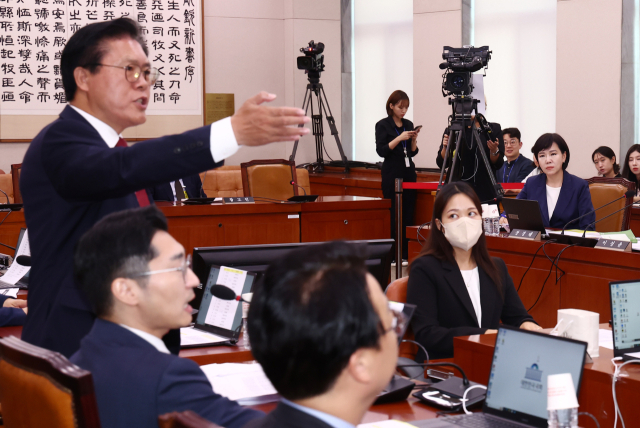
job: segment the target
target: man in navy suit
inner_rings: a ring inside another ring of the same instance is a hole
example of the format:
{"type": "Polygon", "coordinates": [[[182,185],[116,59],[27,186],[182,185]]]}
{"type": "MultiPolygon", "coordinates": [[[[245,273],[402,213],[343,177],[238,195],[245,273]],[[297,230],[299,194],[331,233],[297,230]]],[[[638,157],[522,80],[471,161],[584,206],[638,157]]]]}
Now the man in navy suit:
{"type": "Polygon", "coordinates": [[[270,265],[262,282],[256,285],[249,311],[248,325],[253,354],[278,392],[283,398],[275,410],[266,417],[249,422],[245,428],[352,428],[358,424],[378,395],[388,384],[395,370],[398,352],[398,337],[396,332],[403,321],[400,314],[391,313],[379,282],[366,270],[362,249],[343,242],[331,242],[291,252],[270,265]]]}
{"type": "Polygon", "coordinates": [[[125,129],[145,122],[151,86],[157,77],[158,69],[151,68],[139,26],[131,19],[121,18],[82,27],[68,41],[61,56],[61,75],[69,105],[62,112],[59,118],[47,126],[33,139],[23,161],[20,182],[32,253],[32,265],[29,289],[29,311],[22,335],[23,340],[69,356],[78,349],[81,338],[88,333],[95,317],[83,295],[77,289],[72,278],[72,261],[73,249],[81,235],[105,215],[128,208],[149,205],[149,199],[144,189],[219,166],[242,145],[261,145],[276,141],[294,140],[309,130],[295,126],[309,121],[301,109],[268,107],[259,104],[275,99],[275,95],[263,92],[247,101],[232,117],[180,134],[141,142],[129,147],[120,135],[125,129]]]}
{"type": "Polygon", "coordinates": [[[160,184],[149,189],[149,192],[154,201],[178,201],[190,198],[207,198],[206,194],[202,191],[202,182],[198,173],[174,181],[169,183],[160,184]]]}
{"type": "Polygon", "coordinates": [[[27,301],[20,299],[15,299],[11,297],[0,294],[0,327],[7,326],[16,326],[23,325],[25,321],[27,310],[27,301]]]}
{"type": "Polygon", "coordinates": [[[167,231],[166,218],[156,207],[151,206],[115,213],[103,218],[81,238],[75,251],[74,264],[77,282],[98,317],[88,335],[82,339],[79,350],[71,357],[71,361],[92,374],[102,427],[114,428],[156,428],[158,416],[167,412],[191,410],[203,417],[225,428],[240,428],[250,420],[262,416],[261,412],[245,408],[213,392],[210,382],[196,363],[170,354],[161,339],[169,330],[190,325],[192,309],[189,305],[199,280],[190,268],[190,260],[185,250],[167,231]]]}

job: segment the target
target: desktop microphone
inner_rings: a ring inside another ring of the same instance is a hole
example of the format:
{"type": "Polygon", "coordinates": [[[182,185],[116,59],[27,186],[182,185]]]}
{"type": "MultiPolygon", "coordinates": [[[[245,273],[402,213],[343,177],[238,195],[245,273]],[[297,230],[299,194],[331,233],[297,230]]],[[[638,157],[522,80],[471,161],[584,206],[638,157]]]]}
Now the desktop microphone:
{"type": "MultiPolygon", "coordinates": [[[[586,231],[590,226],[594,225],[599,222],[606,219],[606,218],[610,217],[615,214],[626,209],[631,205],[631,206],[635,205],[640,204],[640,201],[638,202],[626,205],[622,208],[617,210],[610,214],[600,219],[593,222],[588,225],[587,226],[584,231],[582,237],[585,237],[586,231]]],[[[636,194],[633,192],[632,192],[632,193],[636,194]]]]}
{"type": "Polygon", "coordinates": [[[29,256],[21,255],[17,257],[16,256],[15,262],[19,264],[20,265],[30,267],[31,265],[31,257],[29,256]]]}
{"type": "MultiPolygon", "coordinates": [[[[567,226],[572,223],[588,215],[593,213],[598,210],[618,201],[623,198],[632,199],[635,195],[635,191],[629,190],[622,196],[617,198],[610,202],[580,216],[566,223],[561,232],[561,235],[564,235],[564,232],[567,226]]],[[[623,209],[616,211],[616,213],[620,211],[623,209]]],[[[625,205],[624,210],[627,205],[625,205]]],[[[590,224],[596,224],[592,223],[590,224]]]]}
{"type": "Polygon", "coordinates": [[[298,187],[302,189],[304,193],[305,197],[307,195],[306,191],[303,186],[298,185],[295,181],[291,180],[290,183],[290,184],[298,187]]]}
{"type": "Polygon", "coordinates": [[[251,302],[251,298],[246,299],[241,296],[236,294],[232,289],[226,286],[220,284],[216,284],[211,287],[210,291],[213,296],[222,300],[234,301],[233,300],[249,303],[251,302]]]}

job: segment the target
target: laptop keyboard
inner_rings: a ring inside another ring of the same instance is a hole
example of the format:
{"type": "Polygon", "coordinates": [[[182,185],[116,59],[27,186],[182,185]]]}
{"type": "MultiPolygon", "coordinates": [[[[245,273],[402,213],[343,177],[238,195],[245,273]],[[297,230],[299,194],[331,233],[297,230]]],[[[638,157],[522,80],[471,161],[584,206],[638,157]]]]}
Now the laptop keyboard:
{"type": "Polygon", "coordinates": [[[483,414],[477,413],[478,414],[466,415],[450,416],[442,419],[452,424],[467,428],[522,428],[522,425],[501,419],[497,418],[489,417],[483,414]]]}

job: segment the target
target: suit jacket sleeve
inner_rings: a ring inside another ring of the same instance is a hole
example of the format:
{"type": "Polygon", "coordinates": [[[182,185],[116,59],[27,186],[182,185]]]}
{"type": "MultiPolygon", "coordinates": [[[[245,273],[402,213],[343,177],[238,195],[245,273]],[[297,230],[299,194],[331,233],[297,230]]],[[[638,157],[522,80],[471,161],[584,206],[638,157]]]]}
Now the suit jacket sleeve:
{"type": "Polygon", "coordinates": [[[424,346],[428,352],[435,352],[442,354],[453,355],[453,337],[484,333],[488,329],[468,326],[462,327],[449,328],[440,325],[438,312],[447,310],[447,302],[439,301],[439,288],[448,287],[441,275],[437,275],[439,270],[434,270],[425,262],[423,257],[413,262],[408,282],[407,295],[407,303],[417,305],[411,324],[416,340],[424,346]]]}
{"type": "Polygon", "coordinates": [[[63,198],[74,201],[95,201],[125,196],[141,189],[148,188],[222,165],[214,162],[210,149],[210,126],[202,127],[180,134],[137,143],[130,147],[122,147],[110,148],[103,144],[96,144],[95,135],[86,133],[94,130],[85,128],[71,136],[65,126],[52,126],[47,132],[46,141],[43,145],[42,152],[46,172],[56,190],[63,198]]]}
{"type": "Polygon", "coordinates": [[[528,190],[529,192],[528,186],[530,186],[529,184],[529,180],[526,181],[524,185],[522,190],[520,191],[516,197],[516,199],[528,199],[528,190]]]}
{"type": "MultiPolygon", "coordinates": [[[[582,183],[579,189],[578,198],[578,215],[580,216],[594,210],[588,185],[584,180],[578,179],[582,183]]],[[[590,224],[596,221],[596,216],[595,211],[579,220],[579,228],[582,230],[586,230],[587,226],[589,230],[595,230],[595,225],[590,224]]]]}
{"type": "Polygon", "coordinates": [[[12,298],[11,297],[0,295],[0,327],[7,326],[15,326],[24,325],[26,318],[26,314],[22,309],[18,308],[8,308],[2,307],[5,301],[12,298]]]}
{"type": "Polygon", "coordinates": [[[158,416],[169,412],[191,410],[214,423],[226,428],[242,428],[248,421],[265,416],[262,412],[240,406],[239,404],[213,392],[212,386],[203,372],[195,362],[187,359],[175,358],[164,373],[158,387],[158,416]]]}
{"type": "Polygon", "coordinates": [[[376,142],[376,151],[379,156],[384,158],[390,155],[392,151],[389,147],[389,143],[393,140],[389,140],[388,135],[388,127],[387,127],[384,119],[377,123],[375,128],[376,142]]]}
{"type": "Polygon", "coordinates": [[[499,258],[493,258],[494,262],[498,268],[503,282],[504,301],[501,314],[501,321],[505,324],[516,327],[519,327],[523,322],[528,321],[535,322],[535,320],[528,314],[515,288],[511,277],[508,272],[505,262],[499,258]]]}

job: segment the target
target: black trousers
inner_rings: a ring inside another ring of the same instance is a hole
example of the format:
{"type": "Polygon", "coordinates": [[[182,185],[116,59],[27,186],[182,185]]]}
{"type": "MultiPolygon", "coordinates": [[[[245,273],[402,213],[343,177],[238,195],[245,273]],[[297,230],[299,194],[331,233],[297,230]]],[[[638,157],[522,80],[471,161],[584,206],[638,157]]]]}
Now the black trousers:
{"type": "MultiPolygon", "coordinates": [[[[415,189],[405,189],[403,192],[402,215],[402,259],[408,259],[408,240],[406,237],[406,227],[413,225],[414,211],[416,202],[417,192],[415,189]]],[[[391,237],[395,240],[396,234],[396,221],[395,188],[395,177],[387,177],[383,176],[382,181],[382,185],[383,197],[386,199],[391,199],[391,237]]],[[[417,179],[409,177],[409,179],[403,179],[404,182],[415,182],[417,179]]]]}

